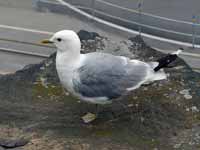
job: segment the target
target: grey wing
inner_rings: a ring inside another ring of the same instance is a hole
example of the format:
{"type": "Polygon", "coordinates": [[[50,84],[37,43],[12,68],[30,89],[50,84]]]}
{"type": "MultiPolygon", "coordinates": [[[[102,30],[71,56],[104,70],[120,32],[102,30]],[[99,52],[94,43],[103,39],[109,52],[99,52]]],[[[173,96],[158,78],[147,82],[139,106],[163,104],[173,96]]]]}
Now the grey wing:
{"type": "Polygon", "coordinates": [[[136,86],[143,80],[144,80],[147,74],[147,67],[143,62],[139,63],[129,62],[131,61],[125,62],[126,60],[116,56],[105,54],[100,54],[97,56],[98,52],[96,55],[94,54],[90,56],[87,56],[87,60],[84,62],[83,66],[78,69],[77,72],[79,76],[79,79],[73,79],[74,88],[76,92],[80,93],[82,96],[87,97],[93,98],[100,97],[106,97],[109,99],[117,98],[123,94],[127,91],[127,88],[131,88],[136,86]]]}

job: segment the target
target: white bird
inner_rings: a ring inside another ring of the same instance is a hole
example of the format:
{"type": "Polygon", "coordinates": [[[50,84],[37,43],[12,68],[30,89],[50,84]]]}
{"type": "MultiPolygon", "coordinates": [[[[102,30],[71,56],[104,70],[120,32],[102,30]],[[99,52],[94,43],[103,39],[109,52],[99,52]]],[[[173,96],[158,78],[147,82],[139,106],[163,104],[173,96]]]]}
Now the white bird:
{"type": "MultiPolygon", "coordinates": [[[[56,67],[59,78],[62,84],[69,92],[78,97],[82,100],[96,104],[104,104],[111,103],[113,99],[117,98],[128,92],[140,87],[141,85],[149,83],[157,80],[161,80],[166,79],[166,73],[161,69],[163,66],[163,61],[166,68],[166,63],[170,62],[165,60],[172,57],[162,59],[158,62],[143,62],[139,60],[131,59],[121,56],[115,56],[110,54],[95,52],[84,54],[80,53],[81,48],[81,44],[80,40],[78,36],[74,31],[68,30],[63,30],[56,33],[48,40],[43,40],[42,43],[53,43],[57,48],[56,63],[56,67]],[[156,67],[156,71],[154,70],[156,67]]],[[[174,56],[178,54],[170,54],[170,56],[174,56]]]]}

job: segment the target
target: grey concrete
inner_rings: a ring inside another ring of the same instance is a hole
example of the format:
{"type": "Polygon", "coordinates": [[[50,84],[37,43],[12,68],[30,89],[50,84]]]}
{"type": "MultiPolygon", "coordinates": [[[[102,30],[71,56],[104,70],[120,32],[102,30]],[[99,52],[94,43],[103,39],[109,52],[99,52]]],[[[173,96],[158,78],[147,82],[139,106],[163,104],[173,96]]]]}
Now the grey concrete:
{"type": "Polygon", "coordinates": [[[41,58],[29,56],[19,55],[11,53],[1,52],[0,50],[0,74],[12,73],[20,69],[21,69],[26,65],[30,64],[34,64],[42,61],[43,59],[41,58]]]}
{"type": "MultiPolygon", "coordinates": [[[[193,14],[200,15],[200,9],[199,4],[200,6],[200,1],[198,0],[143,0],[143,6],[142,10],[147,13],[149,13],[160,16],[174,19],[179,20],[187,21],[191,22],[193,14]]],[[[104,0],[106,1],[126,7],[132,9],[136,9],[139,0],[116,0],[104,0]]]]}
{"type": "MultiPolygon", "coordinates": [[[[18,0],[14,0],[10,1],[0,0],[0,16],[1,24],[12,26],[34,29],[45,31],[54,32],[64,29],[69,29],[77,31],[81,29],[85,29],[89,31],[97,32],[104,36],[110,37],[113,40],[118,41],[125,38],[114,33],[109,33],[100,29],[96,28],[92,23],[84,22],[72,16],[56,14],[46,12],[46,13],[42,12],[38,12],[32,9],[32,0],[18,0]]],[[[22,68],[26,65],[34,63],[39,63],[44,59],[29,56],[12,54],[3,52],[0,51],[0,74],[2,73],[13,72],[22,68]]],[[[0,28],[0,39],[8,39],[28,42],[33,43],[39,43],[42,39],[51,37],[48,35],[39,33],[35,33],[19,30],[0,28]]],[[[0,40],[0,47],[14,49],[31,52],[35,52],[43,54],[49,54],[54,53],[55,49],[23,44],[18,43],[8,42],[0,40]]]]}
{"type": "Polygon", "coordinates": [[[7,48],[20,50],[30,52],[34,52],[44,54],[49,54],[55,51],[53,48],[50,48],[39,46],[41,39],[43,39],[47,37],[46,35],[42,34],[33,33],[22,31],[18,31],[10,29],[11,30],[5,29],[0,28],[0,48],[7,48]],[[22,42],[26,42],[31,44],[19,43],[22,42]],[[16,42],[12,42],[12,39],[13,40],[17,41],[16,42]],[[33,44],[38,44],[38,46],[36,45],[33,44]],[[9,41],[10,39],[11,41],[9,41]],[[32,44],[34,45],[31,45],[32,44]]]}
{"type": "MultiPolygon", "coordinates": [[[[161,50],[162,52],[167,53],[170,51],[168,50],[175,50],[179,48],[181,46],[179,45],[171,44],[164,42],[153,40],[148,38],[144,38],[145,42],[149,45],[151,45],[151,46],[156,48],[157,49],[161,50]]],[[[199,71],[200,65],[199,67],[200,61],[199,57],[194,57],[188,56],[182,55],[184,56],[181,56],[185,61],[197,70],[199,71]]],[[[87,4],[84,0],[84,4],[83,1],[75,0],[77,1],[72,1],[72,4],[76,5],[80,5],[88,7],[91,7],[91,2],[92,2],[91,0],[87,0],[87,4]]],[[[200,53],[199,49],[187,48],[189,47],[184,47],[184,48],[186,52],[195,53],[200,53]]],[[[119,6],[123,6],[124,5],[120,5],[127,1],[118,1],[120,3],[116,3],[117,1],[113,1],[111,2],[119,5],[119,6]]],[[[131,4],[133,4],[133,1],[128,1],[128,3],[131,4]]],[[[96,7],[94,8],[98,9],[98,3],[96,3],[96,7]]],[[[129,5],[129,8],[128,6],[129,9],[131,5],[129,5]]],[[[112,12],[112,9],[109,10],[112,12]]],[[[103,9],[104,9],[104,7],[102,7],[103,9]]],[[[69,0],[68,2],[70,2],[69,0]]],[[[103,10],[101,10],[103,11],[105,10],[103,10]]],[[[118,24],[117,22],[116,24],[118,24]]]]}
{"type": "Polygon", "coordinates": [[[12,8],[10,7],[15,8],[19,8],[17,9],[21,8],[24,9],[28,9],[32,8],[32,1],[28,0],[17,0],[19,1],[15,0],[0,0],[0,6],[3,7],[12,8]]]}
{"type": "MultiPolygon", "coordinates": [[[[200,9],[199,4],[200,6],[200,1],[198,0],[141,0],[143,1],[142,10],[144,12],[163,17],[179,20],[191,22],[192,20],[192,16],[193,14],[200,15],[200,9]]],[[[139,0],[103,0],[123,7],[136,10],[137,9],[139,0]]],[[[91,1],[93,0],[64,0],[66,1],[76,5],[84,4],[84,6],[91,6],[91,1]]],[[[98,6],[98,3],[96,3],[96,6],[98,6]]],[[[112,12],[112,10],[109,11],[112,12]]]]}
{"type": "MultiPolygon", "coordinates": [[[[0,5],[0,18],[1,22],[0,24],[5,24],[5,25],[21,27],[26,28],[34,29],[51,32],[54,32],[65,29],[69,29],[73,30],[77,32],[81,29],[85,29],[85,30],[97,32],[110,38],[114,40],[118,40],[125,39],[123,38],[128,36],[126,35],[120,35],[120,36],[114,33],[109,33],[106,31],[102,29],[96,27],[93,23],[88,21],[89,20],[82,20],[78,19],[73,16],[70,16],[66,14],[65,15],[61,15],[56,13],[44,12],[38,12],[32,9],[28,9],[27,7],[23,8],[9,7],[5,7],[0,5]],[[17,20],[16,18],[17,15],[17,20]]],[[[48,38],[49,36],[50,35],[46,35],[32,34],[19,31],[19,32],[11,30],[7,29],[1,29],[0,32],[0,38],[5,36],[10,37],[14,39],[18,39],[22,40],[36,42],[40,42],[37,40],[41,40],[41,38],[48,38]],[[6,34],[10,32],[12,32],[8,35],[6,34]],[[16,34],[12,33],[16,32],[16,34]],[[26,37],[29,36],[29,38],[26,37]]],[[[17,0],[13,0],[13,2],[15,1],[19,1],[17,0]]],[[[3,1],[5,0],[0,0],[0,2],[3,1]]],[[[33,1],[31,0],[26,0],[29,1],[33,1]]],[[[32,6],[32,3],[29,4],[32,6]]]]}
{"type": "MultiPolygon", "coordinates": [[[[37,12],[32,9],[32,0],[14,0],[10,1],[5,6],[5,0],[0,0],[0,16],[1,24],[34,29],[46,31],[53,32],[64,29],[71,29],[77,31],[84,29],[90,31],[97,32],[102,35],[108,37],[112,40],[117,41],[124,40],[131,36],[136,36],[134,35],[125,33],[114,30],[105,26],[100,25],[93,22],[90,22],[86,19],[82,18],[81,20],[76,18],[72,15],[66,15],[68,14],[63,15],[54,13],[44,12],[37,12]]],[[[28,59],[23,56],[18,56],[15,58],[9,53],[3,54],[2,52],[2,56],[0,60],[0,65],[1,63],[0,70],[2,72],[12,72],[17,70],[30,63],[36,63],[41,61],[41,58],[38,59],[33,57],[28,59]]],[[[42,34],[26,32],[0,28],[0,38],[8,38],[16,40],[24,41],[29,42],[38,43],[41,39],[50,37],[47,35],[42,34]]],[[[43,48],[35,46],[30,46],[0,41],[0,46],[2,47],[19,49],[33,52],[40,52],[45,54],[49,54],[53,52],[53,49],[43,48]]],[[[177,45],[168,44],[145,38],[145,41],[150,45],[161,49],[168,50],[174,50],[178,48],[177,45]]],[[[195,61],[195,67],[200,64],[199,58],[195,58],[198,62],[195,61]]],[[[200,53],[200,51],[195,49],[196,50],[190,50],[190,52],[200,53]]],[[[190,49],[186,48],[186,52],[190,49]]]]}
{"type": "MultiPolygon", "coordinates": [[[[148,38],[143,37],[146,43],[147,42],[150,46],[154,47],[165,50],[165,49],[167,50],[171,49],[170,50],[178,49],[180,46],[183,47],[182,45],[171,44],[166,42],[163,42],[155,40],[148,38]]],[[[132,36],[136,36],[127,32],[125,33],[116,29],[112,28],[113,27],[109,27],[106,25],[98,22],[94,22],[92,19],[91,21],[89,20],[89,21],[93,23],[93,25],[100,27],[102,29],[109,31],[109,33],[112,32],[118,33],[118,37],[120,34],[120,37],[125,36],[125,38],[132,36]]],[[[51,6],[49,7],[50,11],[52,9],[60,13],[58,9],[57,10],[58,2],[55,7],[54,9],[53,3],[43,0],[39,0],[44,4],[43,6],[51,6]],[[46,5],[45,4],[46,1],[46,5]]],[[[199,52],[199,51],[200,50],[191,48],[185,47],[186,51],[190,50],[190,52],[200,53],[199,52]]],[[[66,14],[68,11],[70,15],[72,15],[77,14],[72,12],[74,11],[67,7],[66,8],[66,14]],[[70,9],[71,11],[67,10],[68,9],[70,9]]],[[[88,19],[81,14],[75,16],[79,16],[79,19],[80,17],[82,21],[88,21],[88,20],[88,19]]],[[[73,1],[72,0],[73,4],[78,5],[78,1],[80,4],[80,1],[76,0],[77,1],[73,1]]],[[[86,1],[89,2],[85,4],[89,6],[89,4],[92,2],[88,0],[86,1]]]]}
{"type": "MultiPolygon", "coordinates": [[[[96,0],[95,5],[95,9],[98,11],[94,14],[99,17],[112,22],[126,27],[132,29],[139,30],[139,23],[142,28],[142,32],[147,33],[158,36],[180,41],[192,43],[193,25],[188,23],[178,22],[150,16],[142,13],[141,16],[136,12],[132,12],[106,4],[100,1],[96,0]],[[114,17],[119,17],[124,20],[122,20],[114,17]]],[[[151,0],[149,1],[145,0],[142,8],[142,12],[145,12],[164,17],[169,17],[167,18],[173,19],[192,22],[192,18],[193,14],[199,15],[198,14],[199,9],[198,6],[200,3],[196,0],[180,2],[178,0],[172,1],[161,1],[157,0],[155,1],[151,0]]],[[[130,0],[121,1],[123,0],[107,0],[107,1],[116,5],[128,8],[132,10],[138,10],[137,6],[138,4],[138,0],[128,1],[130,0]]],[[[92,0],[73,0],[75,1],[68,0],[64,0],[71,3],[77,6],[92,7],[92,0]]],[[[200,43],[200,25],[195,25],[196,39],[196,43],[200,43]]],[[[84,8],[80,8],[85,11],[90,12],[90,10],[84,8]]]]}

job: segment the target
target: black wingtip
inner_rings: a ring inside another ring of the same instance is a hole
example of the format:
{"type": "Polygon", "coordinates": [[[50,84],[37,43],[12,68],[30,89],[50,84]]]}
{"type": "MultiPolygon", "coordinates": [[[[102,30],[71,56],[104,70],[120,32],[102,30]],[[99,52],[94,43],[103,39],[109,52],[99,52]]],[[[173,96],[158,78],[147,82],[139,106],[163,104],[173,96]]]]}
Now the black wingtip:
{"type": "Polygon", "coordinates": [[[184,49],[183,48],[179,48],[178,50],[170,54],[166,55],[166,56],[159,59],[156,61],[159,63],[157,67],[154,68],[155,73],[156,72],[163,68],[168,67],[168,65],[176,60],[178,56],[184,49]]]}

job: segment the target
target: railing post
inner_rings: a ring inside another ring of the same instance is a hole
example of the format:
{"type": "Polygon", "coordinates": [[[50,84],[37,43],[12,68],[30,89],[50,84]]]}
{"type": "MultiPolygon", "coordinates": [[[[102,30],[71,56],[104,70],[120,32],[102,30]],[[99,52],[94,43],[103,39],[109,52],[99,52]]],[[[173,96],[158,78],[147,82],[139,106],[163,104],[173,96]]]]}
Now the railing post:
{"type": "Polygon", "coordinates": [[[92,0],[91,7],[91,12],[94,19],[95,17],[95,1],[97,0],[92,0]]]}
{"type": "Polygon", "coordinates": [[[142,11],[142,8],[143,0],[139,0],[138,4],[137,8],[138,6],[139,18],[139,34],[141,37],[141,29],[142,31],[141,26],[141,21],[142,13],[141,15],[142,11]]]}
{"type": "Polygon", "coordinates": [[[192,47],[195,48],[195,44],[196,34],[196,17],[194,14],[192,17],[192,23],[193,21],[192,28],[192,47]]]}

